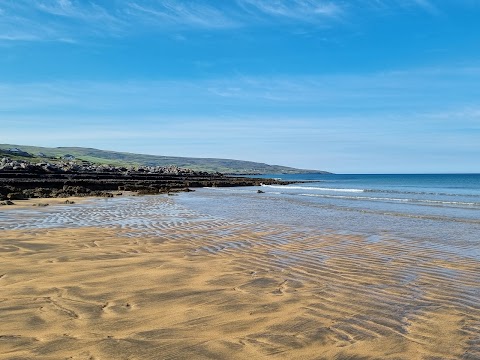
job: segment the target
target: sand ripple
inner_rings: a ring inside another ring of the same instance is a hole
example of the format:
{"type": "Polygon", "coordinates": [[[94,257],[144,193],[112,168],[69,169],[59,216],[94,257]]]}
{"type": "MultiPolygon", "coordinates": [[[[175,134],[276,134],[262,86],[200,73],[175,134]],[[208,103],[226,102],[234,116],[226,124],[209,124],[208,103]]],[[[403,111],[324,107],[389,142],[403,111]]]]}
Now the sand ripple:
{"type": "Polygon", "coordinates": [[[172,197],[153,196],[127,199],[102,200],[82,205],[53,207],[40,210],[7,211],[0,213],[1,238],[0,245],[0,358],[7,359],[189,359],[262,358],[309,359],[480,359],[480,262],[478,258],[462,256],[446,247],[382,234],[374,237],[254,223],[233,222],[201,215],[178,205],[172,197]]]}

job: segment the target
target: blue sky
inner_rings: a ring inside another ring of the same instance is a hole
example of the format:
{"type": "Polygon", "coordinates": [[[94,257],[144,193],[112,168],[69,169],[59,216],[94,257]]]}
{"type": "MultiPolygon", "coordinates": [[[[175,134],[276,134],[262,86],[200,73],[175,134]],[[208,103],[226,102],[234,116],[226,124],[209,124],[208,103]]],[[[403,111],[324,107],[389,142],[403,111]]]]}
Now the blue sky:
{"type": "Polygon", "coordinates": [[[0,0],[0,142],[46,146],[84,146],[115,150],[165,155],[232,158],[348,173],[480,172],[480,0],[470,0],[171,0],[0,0]]]}

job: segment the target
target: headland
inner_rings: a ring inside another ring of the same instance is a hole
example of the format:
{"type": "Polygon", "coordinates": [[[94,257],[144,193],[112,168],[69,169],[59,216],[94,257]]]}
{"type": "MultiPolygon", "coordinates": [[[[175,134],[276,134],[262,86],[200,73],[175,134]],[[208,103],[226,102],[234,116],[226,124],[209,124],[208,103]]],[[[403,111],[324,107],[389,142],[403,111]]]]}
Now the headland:
{"type": "Polygon", "coordinates": [[[192,188],[207,187],[257,186],[261,184],[287,184],[291,182],[268,179],[227,176],[221,173],[211,173],[181,168],[177,166],[155,166],[121,167],[109,165],[102,165],[85,162],[81,163],[74,161],[40,162],[36,163],[24,160],[15,160],[5,157],[0,160],[0,200],[5,206],[16,200],[23,200],[31,198],[56,198],[92,196],[102,196],[111,197],[115,195],[120,195],[124,192],[135,192],[139,194],[148,194],[171,193],[181,191],[192,191],[192,188]]]}

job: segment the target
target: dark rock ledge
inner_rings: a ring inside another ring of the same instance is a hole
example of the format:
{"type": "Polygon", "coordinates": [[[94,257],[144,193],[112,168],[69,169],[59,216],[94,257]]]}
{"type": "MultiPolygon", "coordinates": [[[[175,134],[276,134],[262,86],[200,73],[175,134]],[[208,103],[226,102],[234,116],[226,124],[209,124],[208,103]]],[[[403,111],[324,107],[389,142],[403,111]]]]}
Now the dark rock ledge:
{"type": "Polygon", "coordinates": [[[226,176],[220,173],[211,173],[194,171],[189,169],[183,169],[176,166],[158,167],[143,167],[131,168],[91,164],[80,164],[73,162],[48,163],[50,162],[34,163],[26,161],[18,161],[3,157],[0,161],[0,201],[9,200],[19,200],[33,198],[100,196],[113,197],[112,192],[132,191],[141,194],[156,194],[183,191],[192,191],[191,188],[206,187],[257,186],[261,184],[290,184],[290,182],[267,179],[226,176]]]}

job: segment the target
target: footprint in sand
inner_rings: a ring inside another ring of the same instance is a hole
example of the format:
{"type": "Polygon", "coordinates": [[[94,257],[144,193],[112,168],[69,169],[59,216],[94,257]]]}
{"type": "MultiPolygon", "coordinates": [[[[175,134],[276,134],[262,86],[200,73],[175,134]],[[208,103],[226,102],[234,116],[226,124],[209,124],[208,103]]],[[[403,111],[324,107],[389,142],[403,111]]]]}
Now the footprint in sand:
{"type": "Polygon", "coordinates": [[[101,306],[102,311],[107,314],[115,314],[113,315],[123,314],[132,310],[135,306],[130,302],[125,302],[120,304],[112,303],[107,302],[101,306]]]}
{"type": "Polygon", "coordinates": [[[284,280],[283,282],[279,284],[279,286],[273,293],[273,294],[278,295],[284,295],[284,293],[288,288],[286,284],[287,284],[288,280],[284,280]]]}

